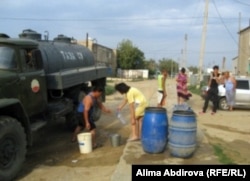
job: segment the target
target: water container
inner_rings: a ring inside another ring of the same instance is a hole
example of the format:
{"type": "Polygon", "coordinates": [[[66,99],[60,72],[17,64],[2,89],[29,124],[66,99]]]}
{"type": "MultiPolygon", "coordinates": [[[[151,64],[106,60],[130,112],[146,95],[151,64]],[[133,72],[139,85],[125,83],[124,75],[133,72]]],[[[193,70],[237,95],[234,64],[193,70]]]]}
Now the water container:
{"type": "Polygon", "coordinates": [[[183,111],[185,110],[176,110],[178,111],[173,111],[172,117],[169,124],[169,135],[168,139],[169,141],[168,145],[171,155],[176,156],[174,157],[186,158],[192,156],[196,148],[197,143],[196,139],[197,131],[197,125],[195,113],[191,110],[183,111]]]}
{"type": "Polygon", "coordinates": [[[110,141],[112,146],[114,147],[118,147],[121,143],[121,136],[118,134],[112,134],[110,137],[110,141]]]}
{"type": "Polygon", "coordinates": [[[80,153],[84,154],[92,152],[92,137],[91,133],[81,133],[77,135],[78,144],[79,144],[80,153]]]}
{"type": "Polygon", "coordinates": [[[145,113],[143,118],[141,139],[143,150],[147,153],[160,153],[164,151],[166,147],[167,143],[168,127],[168,123],[167,112],[165,108],[157,107],[148,107],[145,109],[145,113]]]}
{"type": "Polygon", "coordinates": [[[117,114],[117,117],[120,121],[122,124],[126,124],[127,123],[123,116],[121,115],[120,111],[117,111],[116,116],[117,114]]]}

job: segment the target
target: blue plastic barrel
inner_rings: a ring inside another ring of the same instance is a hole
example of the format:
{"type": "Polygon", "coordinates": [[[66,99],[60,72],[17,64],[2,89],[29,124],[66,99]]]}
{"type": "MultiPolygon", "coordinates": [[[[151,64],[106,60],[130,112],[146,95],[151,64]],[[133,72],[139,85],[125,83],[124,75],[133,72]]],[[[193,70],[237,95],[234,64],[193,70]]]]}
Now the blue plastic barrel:
{"type": "Polygon", "coordinates": [[[142,124],[142,129],[141,140],[142,146],[144,151],[148,153],[160,153],[164,151],[166,147],[167,143],[168,135],[168,121],[167,112],[165,108],[157,107],[146,107],[145,112],[142,124]]]}
{"type": "Polygon", "coordinates": [[[171,155],[182,158],[187,158],[192,156],[196,148],[197,143],[196,139],[197,131],[197,126],[196,117],[195,113],[191,110],[184,111],[182,110],[176,110],[178,111],[173,111],[173,112],[169,125],[169,135],[168,139],[169,141],[168,145],[171,155]]]}

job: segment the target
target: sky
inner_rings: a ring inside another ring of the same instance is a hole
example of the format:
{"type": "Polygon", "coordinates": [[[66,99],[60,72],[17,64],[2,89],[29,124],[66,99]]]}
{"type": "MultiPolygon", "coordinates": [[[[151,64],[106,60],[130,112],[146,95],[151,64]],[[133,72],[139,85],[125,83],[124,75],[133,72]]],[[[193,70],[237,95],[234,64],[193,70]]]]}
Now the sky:
{"type": "Polygon", "coordinates": [[[208,0],[208,10],[207,23],[204,23],[204,19],[206,6],[206,0],[128,0],[124,1],[116,0],[12,0],[1,0],[0,13],[0,33],[8,34],[11,37],[16,38],[24,29],[31,29],[43,35],[48,31],[50,40],[56,37],[60,34],[73,38],[79,41],[86,39],[87,34],[91,38],[96,40],[98,44],[115,49],[124,40],[129,40],[144,53],[146,60],[153,59],[157,61],[164,58],[172,59],[184,66],[198,66],[202,62],[203,68],[209,68],[215,65],[222,66],[223,59],[225,59],[225,68],[232,71],[232,61],[238,54],[238,50],[239,30],[243,29],[249,26],[250,20],[250,4],[249,0],[208,0]]]}

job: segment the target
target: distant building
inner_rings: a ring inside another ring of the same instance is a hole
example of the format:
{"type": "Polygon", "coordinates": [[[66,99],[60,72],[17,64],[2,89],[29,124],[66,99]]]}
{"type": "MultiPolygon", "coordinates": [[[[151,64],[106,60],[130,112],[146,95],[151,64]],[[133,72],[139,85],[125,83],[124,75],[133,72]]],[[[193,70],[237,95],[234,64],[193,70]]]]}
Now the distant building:
{"type": "Polygon", "coordinates": [[[129,70],[118,69],[117,72],[117,77],[129,79],[132,78],[132,79],[135,78],[139,78],[148,79],[149,77],[149,71],[146,69],[134,69],[136,70],[128,69],[129,70]]]}
{"type": "Polygon", "coordinates": [[[90,49],[93,53],[95,60],[97,64],[104,64],[110,66],[110,67],[112,70],[112,76],[116,76],[117,62],[116,57],[117,57],[116,53],[117,54],[115,49],[112,49],[99,44],[97,42],[95,39],[89,39],[86,41],[87,40],[76,42],[79,44],[85,46],[90,49]]]}
{"type": "Polygon", "coordinates": [[[250,72],[250,26],[249,26],[239,31],[239,53],[237,62],[237,66],[234,67],[235,70],[237,75],[244,75],[244,76],[249,74],[250,72]]]}
{"type": "Polygon", "coordinates": [[[207,68],[206,70],[206,74],[211,74],[213,72],[213,68],[207,68]]]}

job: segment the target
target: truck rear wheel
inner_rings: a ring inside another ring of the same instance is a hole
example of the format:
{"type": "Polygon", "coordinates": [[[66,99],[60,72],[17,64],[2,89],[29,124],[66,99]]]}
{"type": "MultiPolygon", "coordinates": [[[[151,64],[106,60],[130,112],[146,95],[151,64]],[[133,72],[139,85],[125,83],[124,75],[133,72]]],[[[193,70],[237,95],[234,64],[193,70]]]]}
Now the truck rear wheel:
{"type": "Polygon", "coordinates": [[[66,120],[66,125],[67,129],[71,130],[69,131],[74,131],[77,126],[79,121],[78,120],[75,112],[72,112],[70,113],[65,116],[66,120]]]}
{"type": "Polygon", "coordinates": [[[98,106],[94,106],[93,110],[94,108],[93,113],[93,114],[92,117],[93,115],[93,120],[96,121],[98,121],[100,118],[102,113],[100,108],[98,106]]]}
{"type": "Polygon", "coordinates": [[[21,168],[22,165],[25,159],[27,141],[26,143],[25,133],[23,128],[19,122],[15,119],[11,117],[5,116],[0,116],[0,180],[3,181],[8,181],[13,179],[17,174],[21,168]]]}

